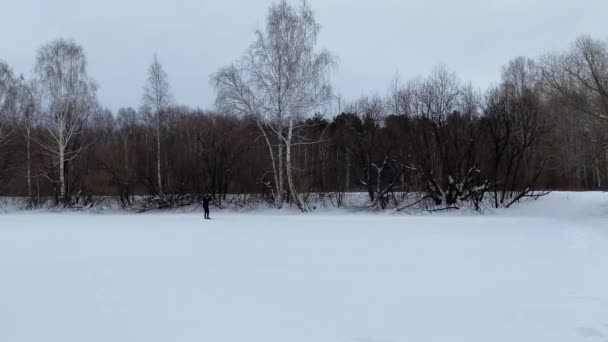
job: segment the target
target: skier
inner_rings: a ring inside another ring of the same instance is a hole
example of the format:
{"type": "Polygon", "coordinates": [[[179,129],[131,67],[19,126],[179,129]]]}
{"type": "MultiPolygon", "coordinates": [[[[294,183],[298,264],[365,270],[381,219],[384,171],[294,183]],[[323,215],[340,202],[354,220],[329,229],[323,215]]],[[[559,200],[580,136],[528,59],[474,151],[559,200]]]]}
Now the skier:
{"type": "Polygon", "coordinates": [[[210,195],[206,195],[203,199],[204,218],[205,219],[210,219],[209,214],[209,205],[211,198],[211,196],[210,195]]]}

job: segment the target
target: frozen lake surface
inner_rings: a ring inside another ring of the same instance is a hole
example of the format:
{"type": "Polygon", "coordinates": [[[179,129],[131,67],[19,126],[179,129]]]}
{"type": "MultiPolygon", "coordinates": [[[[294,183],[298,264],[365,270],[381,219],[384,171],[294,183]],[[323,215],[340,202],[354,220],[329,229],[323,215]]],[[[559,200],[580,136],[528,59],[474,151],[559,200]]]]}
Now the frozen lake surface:
{"type": "Polygon", "coordinates": [[[259,342],[403,342],[414,341],[513,342],[608,341],[608,195],[597,193],[558,193],[520,206],[483,215],[463,215],[459,213],[420,216],[334,212],[300,215],[289,214],[212,212],[212,221],[202,221],[202,214],[66,214],[17,212],[0,216],[0,341],[13,342],[164,342],[168,341],[259,342]]]}

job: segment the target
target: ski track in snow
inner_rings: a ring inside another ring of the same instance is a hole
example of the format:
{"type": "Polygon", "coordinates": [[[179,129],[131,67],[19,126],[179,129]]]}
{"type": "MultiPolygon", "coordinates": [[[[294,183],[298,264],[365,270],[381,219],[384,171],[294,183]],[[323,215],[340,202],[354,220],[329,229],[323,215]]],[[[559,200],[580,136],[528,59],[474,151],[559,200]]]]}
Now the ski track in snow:
{"type": "Polygon", "coordinates": [[[570,341],[608,342],[608,195],[601,193],[555,193],[508,210],[496,210],[483,215],[463,215],[458,213],[418,216],[407,215],[349,214],[340,211],[301,215],[212,212],[212,221],[203,221],[202,214],[170,214],[115,215],[32,213],[17,212],[0,216],[0,341],[5,342],[108,342],[202,341],[293,342],[394,342],[420,341],[507,342],[570,341]]]}

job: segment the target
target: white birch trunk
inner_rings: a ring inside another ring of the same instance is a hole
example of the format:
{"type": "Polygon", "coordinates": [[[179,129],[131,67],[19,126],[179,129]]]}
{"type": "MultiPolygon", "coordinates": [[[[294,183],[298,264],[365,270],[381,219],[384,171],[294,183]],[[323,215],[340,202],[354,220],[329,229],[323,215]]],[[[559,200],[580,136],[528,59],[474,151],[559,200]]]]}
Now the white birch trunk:
{"type": "Polygon", "coordinates": [[[287,179],[289,187],[290,192],[293,199],[300,210],[306,211],[300,198],[295,187],[293,179],[292,153],[293,126],[293,117],[290,117],[289,121],[288,132],[287,136],[285,140],[286,160],[285,160],[287,179]]]}

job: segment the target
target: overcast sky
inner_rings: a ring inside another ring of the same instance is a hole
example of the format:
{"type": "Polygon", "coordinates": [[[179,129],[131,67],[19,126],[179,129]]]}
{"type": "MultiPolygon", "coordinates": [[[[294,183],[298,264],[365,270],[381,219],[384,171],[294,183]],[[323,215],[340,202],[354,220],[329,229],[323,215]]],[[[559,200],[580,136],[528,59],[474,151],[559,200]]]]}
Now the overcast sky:
{"type": "MultiPolygon", "coordinates": [[[[479,88],[484,88],[499,79],[500,67],[513,57],[523,55],[533,57],[545,52],[567,48],[579,34],[589,34],[597,38],[608,38],[607,0],[382,0],[366,1],[344,0],[309,0],[321,27],[320,46],[327,48],[339,58],[339,67],[332,79],[336,90],[348,100],[370,92],[385,94],[392,76],[398,71],[402,79],[428,74],[435,65],[442,64],[479,88]]],[[[213,107],[214,93],[209,84],[209,75],[220,67],[239,57],[253,39],[253,31],[262,25],[271,0],[98,0],[2,0],[0,7],[0,58],[6,61],[19,73],[29,74],[33,67],[36,49],[43,43],[59,37],[72,38],[85,47],[89,64],[89,72],[100,85],[99,98],[104,105],[114,110],[124,106],[139,107],[147,68],[155,51],[169,76],[173,94],[179,104],[209,108],[213,107]]]]}

